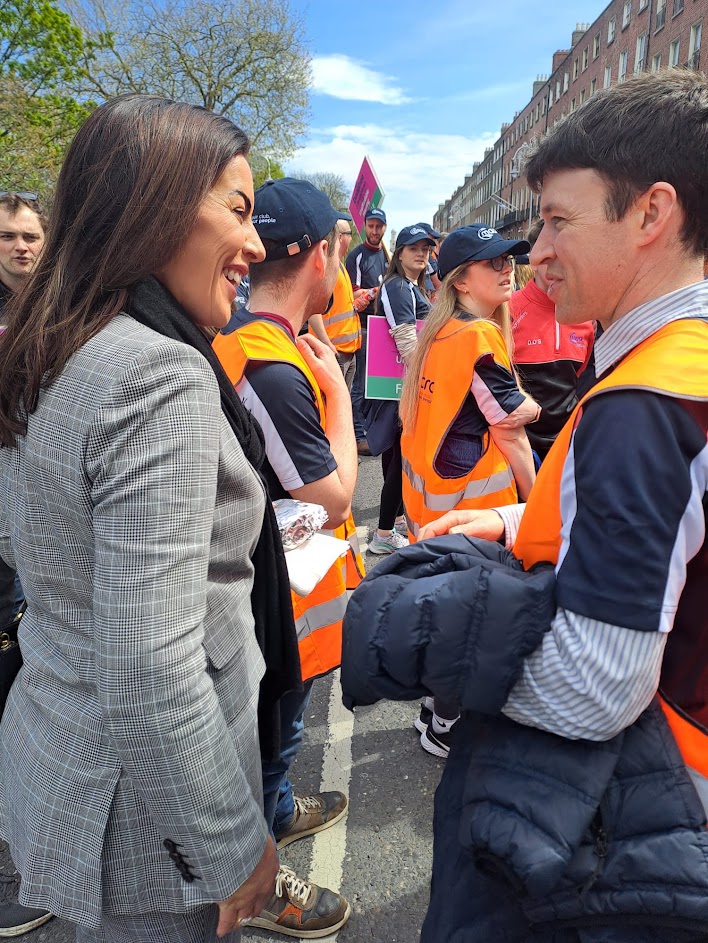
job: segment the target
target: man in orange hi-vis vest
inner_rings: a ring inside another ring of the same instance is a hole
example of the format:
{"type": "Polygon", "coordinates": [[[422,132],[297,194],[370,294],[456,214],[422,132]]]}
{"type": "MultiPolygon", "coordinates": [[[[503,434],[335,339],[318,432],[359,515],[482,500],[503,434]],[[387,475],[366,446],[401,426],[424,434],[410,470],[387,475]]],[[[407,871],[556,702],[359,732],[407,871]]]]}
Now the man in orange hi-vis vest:
{"type": "MultiPolygon", "coordinates": [[[[675,739],[686,768],[684,797],[654,789],[637,821],[623,823],[636,846],[639,863],[625,872],[626,882],[644,896],[636,911],[648,921],[654,913],[661,928],[674,919],[675,936],[620,920],[621,903],[605,901],[601,929],[582,928],[562,940],[623,943],[698,939],[675,892],[690,870],[686,861],[666,861],[665,883],[648,878],[662,831],[661,809],[682,807],[687,828],[689,806],[708,809],[708,284],[703,280],[704,257],[708,254],[708,80],[698,72],[674,71],[640,76],[592,98],[544,137],[525,168],[529,185],[541,195],[542,232],[531,254],[531,264],[542,271],[560,324],[599,320],[604,330],[595,349],[596,384],[579,403],[546,458],[526,505],[491,510],[454,512],[424,528],[423,538],[453,531],[505,542],[528,569],[541,560],[555,563],[557,612],[539,647],[528,656],[503,710],[509,719],[572,740],[607,741],[634,725],[658,696],[667,723],[663,740],[675,739]]],[[[447,833],[436,833],[431,905],[421,940],[477,939],[472,929],[485,926],[488,939],[527,940],[527,925],[517,899],[498,882],[491,887],[468,854],[469,875],[460,876],[454,815],[447,833]],[[466,886],[456,911],[448,889],[466,886]]],[[[459,807],[464,784],[447,766],[436,801],[436,812],[459,807]]],[[[462,718],[452,750],[460,769],[476,732],[462,718]]],[[[699,861],[706,862],[708,836],[700,826],[694,834],[699,861]]],[[[633,773],[637,783],[646,779],[648,757],[642,757],[633,773]]],[[[549,767],[553,764],[553,738],[549,738],[549,767]]]]}
{"type": "MultiPolygon", "coordinates": [[[[287,773],[302,739],[305,712],[314,679],[338,667],[341,661],[342,624],[348,589],[354,589],[364,574],[351,512],[358,463],[348,388],[333,352],[314,337],[297,335],[310,314],[325,310],[337,277],[340,262],[336,225],[340,216],[325,195],[306,181],[286,178],[265,183],[255,194],[253,221],[266,249],[266,260],[251,267],[250,310],[241,309],[214,342],[214,349],[242,399],[263,428],[267,461],[264,468],[272,499],[290,497],[322,505],[328,514],[327,528],[349,543],[349,553],[336,562],[307,597],[291,592],[305,692],[287,694],[281,701],[281,748],[278,760],[263,762],[265,817],[280,847],[334,825],[347,814],[347,798],[339,791],[295,798],[287,773]]],[[[334,932],[349,918],[351,907],[342,895],[302,880],[282,866],[271,903],[250,924],[278,932],[310,938],[334,932]]]]}
{"type": "MultiPolygon", "coordinates": [[[[360,318],[355,306],[354,293],[350,277],[344,263],[340,261],[338,275],[333,292],[329,309],[322,315],[314,315],[309,318],[308,327],[309,333],[313,334],[334,349],[348,388],[351,390],[356,370],[355,354],[362,347],[362,334],[360,318]]],[[[337,223],[338,247],[341,260],[345,258],[352,240],[351,219],[348,214],[341,214],[337,223]]]]}

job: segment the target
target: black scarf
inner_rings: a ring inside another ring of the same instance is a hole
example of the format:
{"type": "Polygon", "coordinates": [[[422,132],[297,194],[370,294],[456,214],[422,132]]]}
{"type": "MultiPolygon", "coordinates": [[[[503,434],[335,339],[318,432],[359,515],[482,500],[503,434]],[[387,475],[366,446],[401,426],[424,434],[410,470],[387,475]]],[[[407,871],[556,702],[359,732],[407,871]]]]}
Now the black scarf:
{"type": "Polygon", "coordinates": [[[259,728],[262,756],[267,759],[276,757],[279,751],[280,733],[278,701],[287,691],[302,690],[302,679],[285,556],[267,484],[261,470],[265,457],[264,438],[260,426],[243,405],[213,350],[208,338],[194,323],[185,311],[154,277],[149,277],[130,291],[128,313],[136,320],[163,335],[182,342],[198,350],[209,363],[218,381],[222,411],[238,440],[246,458],[261,477],[266,495],[266,511],[260,536],[252,558],[254,569],[254,582],[251,598],[256,637],[265,660],[266,670],[260,686],[259,709],[259,728]]]}

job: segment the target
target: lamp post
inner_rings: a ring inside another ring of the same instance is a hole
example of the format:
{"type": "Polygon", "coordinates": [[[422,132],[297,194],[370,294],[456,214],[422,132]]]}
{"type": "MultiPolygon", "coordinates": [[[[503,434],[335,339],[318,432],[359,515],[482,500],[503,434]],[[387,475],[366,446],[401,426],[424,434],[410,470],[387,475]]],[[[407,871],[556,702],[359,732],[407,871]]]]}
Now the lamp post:
{"type": "MultiPolygon", "coordinates": [[[[522,173],[522,166],[527,155],[532,145],[529,141],[522,143],[515,153],[511,162],[510,175],[513,183],[522,173]]],[[[528,227],[530,228],[532,220],[533,210],[533,196],[531,193],[529,201],[529,208],[528,227]]]]}

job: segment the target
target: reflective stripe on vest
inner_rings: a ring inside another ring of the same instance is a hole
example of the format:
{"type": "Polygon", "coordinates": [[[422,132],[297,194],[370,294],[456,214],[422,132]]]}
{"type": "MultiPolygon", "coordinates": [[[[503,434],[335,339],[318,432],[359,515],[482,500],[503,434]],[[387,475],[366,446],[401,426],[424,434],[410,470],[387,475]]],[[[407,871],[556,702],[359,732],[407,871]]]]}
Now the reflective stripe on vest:
{"type": "MultiPolygon", "coordinates": [[[[593,397],[616,389],[642,389],[683,399],[708,400],[705,369],[695,369],[697,364],[705,365],[708,361],[708,325],[699,319],[674,321],[664,326],[632,350],[611,373],[597,383],[580,402],[557,438],[541,467],[525,508],[513,551],[527,570],[541,560],[557,565],[561,546],[561,527],[560,498],[562,475],[574,432],[582,417],[584,405],[593,397]]],[[[663,709],[682,756],[702,798],[708,799],[708,734],[685,714],[680,713],[660,696],[663,709]]],[[[699,657],[706,658],[706,652],[700,652],[699,657]]],[[[704,806],[708,813],[708,802],[704,801],[704,806]]]]}
{"type": "Polygon", "coordinates": [[[485,434],[485,449],[477,464],[465,475],[453,478],[443,478],[436,471],[435,464],[440,448],[459,413],[470,391],[476,362],[482,356],[491,354],[509,366],[504,340],[497,326],[486,322],[451,319],[438,333],[425,358],[418,398],[416,419],[413,429],[404,429],[401,441],[403,476],[403,496],[410,537],[416,538],[422,527],[454,509],[480,509],[516,503],[517,493],[512,471],[506,459],[489,434],[485,434]]]}
{"type": "MultiPolygon", "coordinates": [[[[350,540],[350,552],[335,562],[308,597],[302,597],[290,590],[297,633],[303,680],[308,680],[337,668],[341,662],[342,620],[347,600],[347,589],[356,587],[363,577],[364,570],[360,555],[352,546],[350,535],[356,536],[356,529],[351,514],[349,519],[330,533],[342,540],[350,540]]],[[[232,383],[236,385],[243,379],[248,361],[291,363],[303,373],[311,386],[318,406],[322,428],[326,433],[326,419],[325,406],[321,392],[313,375],[296,346],[281,328],[269,321],[254,319],[227,335],[217,335],[212,345],[232,383]]]]}
{"type": "Polygon", "coordinates": [[[462,490],[443,494],[435,494],[427,490],[423,478],[415,473],[407,459],[403,459],[402,464],[404,473],[413,489],[421,494],[426,508],[441,515],[456,508],[462,502],[493,494],[506,488],[513,482],[513,475],[509,467],[493,474],[481,480],[470,480],[462,490]]]}
{"type": "MultiPolygon", "coordinates": [[[[354,308],[354,299],[351,281],[344,265],[340,262],[338,277],[334,287],[332,307],[328,313],[322,315],[324,327],[328,338],[341,354],[355,353],[361,346],[361,324],[359,315],[354,308]]],[[[314,334],[312,328],[308,328],[310,334],[314,334]]]]}

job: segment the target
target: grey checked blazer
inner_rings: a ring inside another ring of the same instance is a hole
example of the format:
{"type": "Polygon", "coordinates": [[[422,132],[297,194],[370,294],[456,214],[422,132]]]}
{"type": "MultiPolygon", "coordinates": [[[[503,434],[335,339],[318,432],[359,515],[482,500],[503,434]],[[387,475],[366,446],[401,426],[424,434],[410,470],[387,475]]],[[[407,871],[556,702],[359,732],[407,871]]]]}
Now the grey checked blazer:
{"type": "Polygon", "coordinates": [[[229,896],[254,869],[266,844],[256,714],[262,659],[254,637],[250,598],[253,572],[250,557],[260,532],[265,499],[262,487],[221,412],[217,384],[209,365],[199,353],[120,314],[70,360],[60,378],[44,394],[16,448],[0,450],[0,553],[18,571],[29,602],[20,637],[24,663],[7,704],[1,727],[0,774],[1,829],[23,878],[21,900],[91,928],[99,925],[101,913],[179,912],[229,896]]]}

